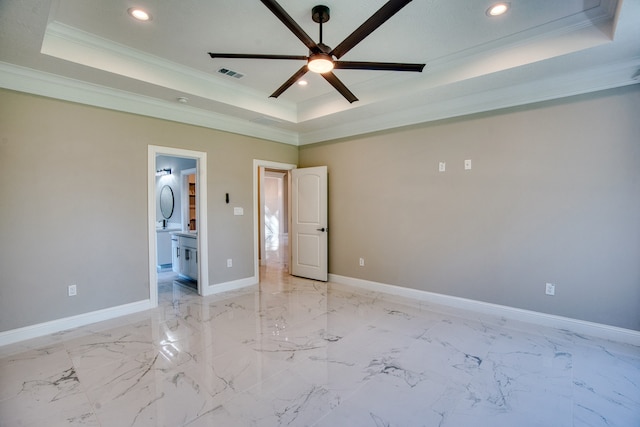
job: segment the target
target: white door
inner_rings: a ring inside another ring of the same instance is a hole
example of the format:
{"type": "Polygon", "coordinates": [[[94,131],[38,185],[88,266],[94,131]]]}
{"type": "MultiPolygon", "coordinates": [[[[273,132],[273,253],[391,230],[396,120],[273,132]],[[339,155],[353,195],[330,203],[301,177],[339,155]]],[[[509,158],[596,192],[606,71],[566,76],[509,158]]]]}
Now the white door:
{"type": "Polygon", "coordinates": [[[297,276],[323,281],[328,281],[328,222],[327,199],[327,166],[320,166],[311,168],[293,169],[292,174],[291,194],[292,198],[291,239],[291,250],[292,254],[291,273],[297,276]]]}

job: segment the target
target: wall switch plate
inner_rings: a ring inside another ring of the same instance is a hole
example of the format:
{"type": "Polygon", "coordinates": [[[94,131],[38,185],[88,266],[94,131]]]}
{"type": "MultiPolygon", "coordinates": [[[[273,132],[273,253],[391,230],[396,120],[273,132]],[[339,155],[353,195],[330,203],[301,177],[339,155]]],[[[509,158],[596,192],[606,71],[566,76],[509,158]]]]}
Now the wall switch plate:
{"type": "Polygon", "coordinates": [[[241,207],[234,207],[234,215],[239,216],[240,216],[244,215],[243,208],[241,207]]]}
{"type": "Polygon", "coordinates": [[[464,161],[464,169],[467,170],[471,170],[472,168],[472,161],[469,159],[468,159],[464,161]]]}
{"type": "Polygon", "coordinates": [[[555,295],[555,285],[551,283],[546,283],[546,286],[545,291],[546,295],[550,295],[551,296],[555,295]]]}
{"type": "Polygon", "coordinates": [[[77,294],[77,289],[76,285],[69,285],[68,288],[68,296],[76,296],[77,294]]]}
{"type": "Polygon", "coordinates": [[[439,172],[445,172],[446,168],[446,162],[439,162],[439,172]]]}
{"type": "Polygon", "coordinates": [[[361,267],[365,265],[365,261],[364,258],[360,257],[362,258],[359,258],[359,266],[361,266],[361,267]]]}
{"type": "Polygon", "coordinates": [[[228,268],[232,267],[233,263],[232,264],[232,259],[227,259],[227,266],[228,268]]]}

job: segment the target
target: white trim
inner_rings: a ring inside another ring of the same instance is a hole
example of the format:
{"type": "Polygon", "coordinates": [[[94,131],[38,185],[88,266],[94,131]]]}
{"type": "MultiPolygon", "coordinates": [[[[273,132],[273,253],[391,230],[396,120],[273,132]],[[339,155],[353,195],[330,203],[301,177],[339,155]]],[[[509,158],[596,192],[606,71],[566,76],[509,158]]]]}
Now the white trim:
{"type": "Polygon", "coordinates": [[[559,329],[565,329],[572,332],[609,340],[618,341],[640,346],[640,332],[628,329],[538,312],[458,297],[409,288],[338,275],[329,274],[329,282],[362,288],[371,291],[384,293],[433,303],[455,308],[473,311],[479,313],[502,317],[532,324],[559,329]]]}
{"type": "Polygon", "coordinates": [[[290,122],[295,121],[297,114],[295,103],[285,100],[273,104],[265,94],[257,90],[233,84],[229,81],[217,78],[213,73],[200,71],[112,41],[61,23],[54,21],[47,24],[41,47],[41,53],[65,60],[160,86],[189,95],[194,95],[242,109],[248,108],[261,114],[290,122]]]}
{"type": "Polygon", "coordinates": [[[565,98],[578,95],[637,84],[631,77],[640,64],[640,59],[636,57],[627,61],[607,64],[602,66],[513,85],[494,88],[493,76],[473,77],[485,79],[488,89],[475,92],[457,93],[455,86],[448,91],[439,91],[437,87],[433,93],[428,87],[421,92],[421,98],[430,97],[433,102],[385,111],[384,114],[352,119],[347,115],[338,125],[307,131],[300,131],[298,138],[298,146],[344,138],[406,126],[443,120],[451,118],[565,98]]]}
{"type": "Polygon", "coordinates": [[[198,293],[206,296],[209,285],[208,250],[207,201],[207,153],[170,147],[148,145],[148,202],[149,280],[150,300],[154,308],[158,304],[156,260],[156,210],[155,206],[156,196],[155,173],[156,169],[155,164],[157,155],[177,156],[196,159],[198,176],[196,180],[197,202],[198,258],[199,262],[198,283],[198,293]]]}
{"type": "Polygon", "coordinates": [[[253,161],[253,217],[254,230],[253,234],[254,248],[254,273],[256,280],[256,284],[259,280],[259,238],[258,240],[259,233],[258,226],[259,204],[258,184],[259,174],[259,167],[269,168],[283,170],[289,170],[296,169],[298,165],[263,160],[255,159],[253,161]]]}
{"type": "Polygon", "coordinates": [[[242,289],[248,287],[253,286],[258,284],[258,276],[253,276],[242,279],[235,280],[227,282],[220,283],[207,287],[205,296],[236,290],[242,289]]]}
{"type": "MultiPolygon", "coordinates": [[[[420,99],[430,98],[431,102],[385,111],[384,115],[372,114],[360,119],[348,115],[335,126],[313,129],[312,117],[300,117],[295,124],[311,123],[310,131],[294,125],[291,130],[260,124],[233,116],[157,99],[60,76],[0,61],[0,87],[12,90],[104,108],[188,124],[299,146],[422,123],[426,123],[471,114],[524,105],[625,86],[639,83],[633,77],[640,64],[640,56],[621,61],[610,62],[600,66],[509,86],[496,87],[493,79],[485,76],[487,90],[464,94],[456,91],[455,84],[450,90],[442,92],[435,87],[414,88],[412,93],[421,93],[420,99]]],[[[387,90],[397,92],[397,87],[390,85],[387,90]]],[[[329,104],[322,102],[321,108],[326,109],[329,104]]],[[[432,84],[433,76],[424,83],[432,84]]],[[[337,98],[335,102],[344,102],[337,98]]]]}
{"type": "Polygon", "coordinates": [[[3,332],[0,332],[0,346],[6,345],[63,331],[123,316],[147,310],[154,308],[149,299],[99,310],[28,326],[3,332]]]}
{"type": "Polygon", "coordinates": [[[260,266],[266,266],[266,240],[264,231],[266,227],[265,227],[263,211],[265,196],[265,174],[266,170],[264,166],[260,166],[258,169],[258,186],[259,192],[258,199],[259,203],[258,210],[258,223],[259,249],[258,255],[260,266]]]}
{"type": "Polygon", "coordinates": [[[189,124],[232,133],[260,138],[296,146],[298,145],[298,136],[297,132],[276,128],[229,115],[206,110],[174,102],[166,101],[60,76],[0,61],[0,87],[16,91],[93,106],[145,116],[189,124]]]}
{"type": "Polygon", "coordinates": [[[156,178],[155,174],[156,168],[156,159],[157,153],[153,146],[149,146],[148,149],[148,202],[148,252],[149,274],[149,302],[153,308],[158,306],[158,288],[157,284],[158,278],[158,273],[155,267],[157,259],[157,239],[156,230],[157,226],[156,219],[156,178]]]}

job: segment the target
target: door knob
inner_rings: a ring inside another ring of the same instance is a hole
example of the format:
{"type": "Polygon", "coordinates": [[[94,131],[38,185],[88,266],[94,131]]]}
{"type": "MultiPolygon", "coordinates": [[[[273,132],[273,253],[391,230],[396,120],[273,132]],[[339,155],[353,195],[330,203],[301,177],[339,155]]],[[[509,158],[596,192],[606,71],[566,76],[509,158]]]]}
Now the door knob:
{"type": "Polygon", "coordinates": [[[322,232],[328,231],[328,227],[327,229],[323,228],[320,228],[316,230],[322,232]]]}

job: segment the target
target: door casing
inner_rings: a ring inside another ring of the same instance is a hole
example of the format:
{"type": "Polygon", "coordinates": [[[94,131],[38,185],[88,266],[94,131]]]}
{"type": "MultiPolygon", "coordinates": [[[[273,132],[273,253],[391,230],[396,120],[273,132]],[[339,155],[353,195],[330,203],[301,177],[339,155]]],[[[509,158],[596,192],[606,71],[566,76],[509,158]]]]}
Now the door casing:
{"type": "Polygon", "coordinates": [[[156,156],[161,155],[190,158],[195,159],[197,172],[196,185],[196,204],[198,223],[198,282],[198,293],[206,296],[209,283],[208,272],[208,259],[207,194],[207,153],[197,151],[168,147],[148,145],[148,217],[149,269],[149,298],[153,307],[158,306],[158,295],[156,261],[156,185],[155,181],[156,165],[156,156]]]}
{"type": "Polygon", "coordinates": [[[297,168],[297,166],[293,164],[282,163],[264,160],[254,159],[253,162],[253,212],[254,216],[253,220],[254,228],[254,271],[256,282],[259,282],[260,273],[259,258],[259,246],[260,242],[259,223],[260,202],[259,185],[259,168],[261,167],[273,169],[285,170],[289,171],[297,168]]]}

